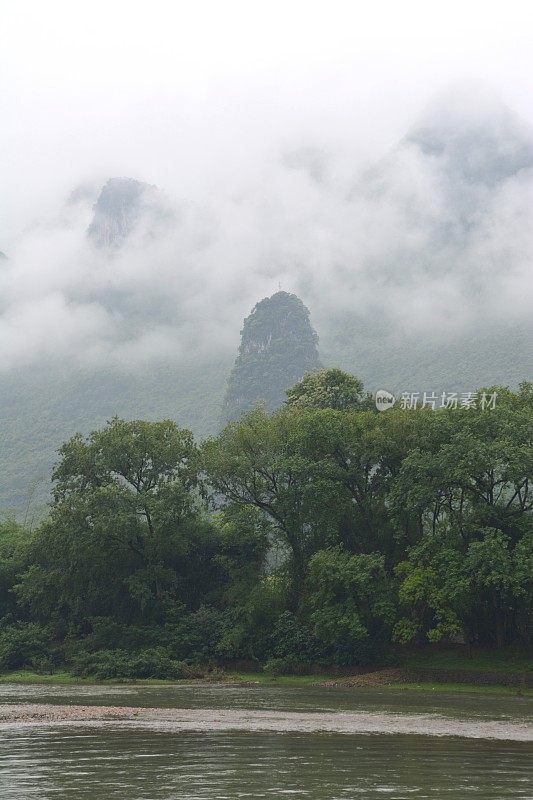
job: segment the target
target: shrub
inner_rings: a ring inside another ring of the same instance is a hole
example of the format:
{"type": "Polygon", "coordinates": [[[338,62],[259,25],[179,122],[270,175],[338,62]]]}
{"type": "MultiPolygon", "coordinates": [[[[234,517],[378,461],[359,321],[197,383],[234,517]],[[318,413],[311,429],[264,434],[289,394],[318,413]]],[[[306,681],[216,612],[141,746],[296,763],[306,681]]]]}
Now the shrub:
{"type": "Polygon", "coordinates": [[[142,649],[134,654],[121,649],[107,650],[102,650],[90,653],[82,652],[73,657],[71,667],[73,674],[81,676],[92,676],[99,680],[112,679],[146,679],[151,678],[177,680],[209,677],[219,680],[222,674],[203,665],[189,663],[173,659],[167,648],[142,649]]]}
{"type": "Polygon", "coordinates": [[[90,627],[89,631],[81,630],[80,626],[71,626],[68,632],[65,643],[67,655],[74,657],[80,651],[94,652],[108,650],[123,650],[130,653],[145,649],[164,647],[169,644],[169,633],[164,628],[153,626],[130,625],[118,622],[111,617],[90,617],[86,621],[90,627]]]}
{"type": "Polygon", "coordinates": [[[33,656],[29,662],[29,666],[37,673],[41,675],[50,675],[54,673],[55,668],[56,664],[52,658],[48,656],[33,656]]]}
{"type": "Polygon", "coordinates": [[[50,633],[48,629],[36,623],[21,623],[16,625],[10,625],[0,629],[0,671],[11,670],[19,668],[32,667],[46,659],[48,664],[54,664],[57,656],[50,639],[50,633]]]}
{"type": "Polygon", "coordinates": [[[264,666],[264,671],[275,676],[282,675],[300,675],[307,674],[311,671],[312,666],[309,662],[301,661],[293,657],[287,657],[283,658],[272,658],[268,660],[264,666]]]}
{"type": "Polygon", "coordinates": [[[274,660],[287,660],[296,663],[311,663],[320,660],[321,652],[320,644],[309,627],[300,621],[293,613],[286,610],[278,619],[273,632],[273,648],[274,660]]]}
{"type": "Polygon", "coordinates": [[[220,654],[219,644],[230,627],[230,621],[227,615],[210,606],[201,606],[197,611],[187,614],[175,625],[167,627],[172,655],[177,659],[205,663],[220,654]]]}

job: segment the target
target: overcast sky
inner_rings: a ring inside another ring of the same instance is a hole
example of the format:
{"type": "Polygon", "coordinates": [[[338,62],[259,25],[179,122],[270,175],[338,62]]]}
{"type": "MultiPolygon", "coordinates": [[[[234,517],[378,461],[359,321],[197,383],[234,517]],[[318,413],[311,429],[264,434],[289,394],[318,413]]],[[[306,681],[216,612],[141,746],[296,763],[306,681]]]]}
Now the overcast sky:
{"type": "Polygon", "coordinates": [[[429,161],[406,151],[386,168],[386,198],[378,203],[364,193],[345,203],[358,174],[389,155],[434,97],[451,86],[477,82],[490,87],[520,116],[533,126],[533,104],[531,95],[533,7],[529,2],[397,0],[365,2],[291,0],[262,2],[151,0],[0,0],[0,171],[1,175],[0,248],[10,256],[0,271],[0,369],[52,353],[127,364],[132,360],[219,346],[234,352],[241,320],[257,299],[276,290],[279,280],[310,303],[323,331],[343,304],[368,315],[377,296],[399,323],[423,327],[429,318],[463,322],[490,313],[529,314],[533,244],[526,212],[533,195],[533,180],[510,182],[497,196],[466,198],[484,213],[473,238],[442,244],[441,226],[452,226],[445,183],[429,161]],[[65,202],[72,190],[85,182],[99,186],[112,176],[128,176],[159,185],[179,210],[180,224],[145,249],[129,246],[111,264],[88,249],[85,236],[92,206],[66,212],[65,202]],[[283,166],[283,153],[314,147],[328,158],[328,179],[322,187],[283,166]],[[410,284],[377,287],[376,264],[401,263],[401,255],[419,264],[410,284]],[[154,324],[132,335],[130,320],[148,305],[154,324]],[[485,307],[474,314],[471,288],[479,280],[485,307]],[[489,285],[487,266],[493,265],[502,282],[489,285]],[[427,279],[427,260],[433,260],[437,276],[427,279]],[[435,253],[436,235],[443,246],[435,253]]]}
{"type": "Polygon", "coordinates": [[[466,78],[486,81],[523,116],[533,121],[531,94],[533,9],[530,2],[394,0],[375,2],[292,0],[257,1],[103,0],[2,0],[0,24],[0,92],[1,104],[0,157],[3,196],[0,235],[4,241],[20,231],[43,206],[49,209],[74,185],[87,178],[122,174],[140,177],[188,196],[199,196],[214,189],[234,167],[240,174],[281,141],[290,145],[303,140],[350,150],[353,159],[386,150],[403,132],[430,97],[451,82],[466,78]]]}

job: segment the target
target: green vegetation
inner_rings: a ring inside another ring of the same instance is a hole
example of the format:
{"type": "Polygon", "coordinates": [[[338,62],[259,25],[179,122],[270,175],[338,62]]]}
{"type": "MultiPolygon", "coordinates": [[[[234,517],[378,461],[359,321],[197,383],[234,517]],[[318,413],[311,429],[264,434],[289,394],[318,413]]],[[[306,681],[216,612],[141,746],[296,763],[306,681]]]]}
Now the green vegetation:
{"type": "Polygon", "coordinates": [[[368,407],[361,384],[337,370],[306,378],[289,393],[289,401],[275,414],[256,407],[198,448],[191,433],[170,421],[155,422],[114,420],[88,436],[76,435],[62,446],[53,476],[54,494],[48,517],[34,530],[9,520],[0,525],[0,671],[31,670],[46,677],[60,671],[85,680],[218,680],[231,665],[246,664],[270,680],[289,674],[313,683],[321,679],[314,673],[397,664],[407,667],[469,668],[436,643],[463,642],[465,653],[476,652],[471,666],[521,673],[531,671],[533,636],[533,386],[524,383],[516,393],[500,387],[496,407],[376,412],[368,407]],[[356,387],[361,402],[338,403],[347,386],[356,387]],[[324,402],[324,384],[333,407],[324,402]]]}
{"type": "Polygon", "coordinates": [[[27,685],[97,685],[136,684],[150,686],[162,686],[187,684],[192,681],[201,682],[238,681],[235,676],[221,672],[213,673],[210,678],[205,675],[197,678],[168,679],[150,678],[129,678],[125,677],[100,679],[93,676],[81,676],[65,670],[56,670],[52,673],[45,674],[28,669],[22,669],[3,673],[0,677],[0,683],[27,685]]]}
{"type": "Polygon", "coordinates": [[[491,685],[480,685],[476,683],[456,683],[447,681],[442,683],[435,682],[397,683],[391,683],[386,688],[406,691],[411,690],[428,692],[431,691],[442,693],[488,694],[503,695],[511,695],[516,696],[519,691],[520,696],[529,697],[533,697],[533,691],[527,689],[523,690],[518,690],[514,687],[509,686],[491,685]]]}
{"type": "Polygon", "coordinates": [[[0,513],[8,515],[16,511],[30,524],[32,517],[43,518],[50,498],[50,474],[61,443],[78,432],[86,434],[116,415],[126,419],[142,418],[150,421],[169,418],[181,420],[198,435],[206,436],[215,432],[222,399],[224,382],[231,365],[230,359],[206,363],[181,363],[172,369],[162,369],[155,365],[120,374],[114,369],[65,368],[45,366],[3,374],[0,384],[0,406],[2,413],[2,434],[0,438],[0,467],[3,478],[0,484],[0,513]]]}
{"type": "Polygon", "coordinates": [[[306,373],[302,380],[287,390],[287,405],[294,407],[332,409],[342,411],[369,409],[372,407],[372,396],[364,393],[364,387],[361,380],[337,368],[321,369],[306,373]]]}
{"type": "Polygon", "coordinates": [[[52,673],[46,674],[26,669],[21,669],[6,672],[0,676],[0,683],[12,683],[26,685],[42,684],[49,685],[65,685],[88,684],[95,684],[95,678],[82,678],[64,670],[56,670],[52,673]]]}
{"type": "Polygon", "coordinates": [[[456,670],[482,672],[493,672],[497,671],[520,674],[524,672],[533,672],[533,652],[521,650],[515,647],[493,648],[477,648],[469,653],[464,648],[452,647],[447,647],[443,649],[429,647],[425,647],[408,654],[402,655],[398,658],[398,663],[404,666],[414,668],[432,668],[452,671],[456,670]]]}
{"type": "MultiPolygon", "coordinates": [[[[29,670],[17,670],[0,675],[0,684],[5,683],[24,685],[63,685],[67,686],[86,685],[112,685],[130,683],[145,686],[168,686],[191,683],[191,679],[174,680],[164,679],[127,679],[129,678],[98,680],[94,677],[81,677],[59,669],[52,674],[46,675],[29,670]]],[[[274,676],[264,672],[246,672],[230,670],[211,679],[226,683],[301,687],[314,686],[329,682],[335,682],[338,677],[328,674],[286,675],[274,676]]],[[[396,690],[449,693],[483,694],[517,696],[517,688],[512,686],[489,685],[474,683],[456,683],[448,681],[436,682],[394,682],[379,685],[379,691],[396,690]]],[[[533,697],[533,689],[518,689],[519,695],[526,697],[533,697]]],[[[372,687],[358,687],[358,691],[372,690],[372,687]]],[[[197,680],[203,683],[206,678],[201,678],[197,680]]]]}

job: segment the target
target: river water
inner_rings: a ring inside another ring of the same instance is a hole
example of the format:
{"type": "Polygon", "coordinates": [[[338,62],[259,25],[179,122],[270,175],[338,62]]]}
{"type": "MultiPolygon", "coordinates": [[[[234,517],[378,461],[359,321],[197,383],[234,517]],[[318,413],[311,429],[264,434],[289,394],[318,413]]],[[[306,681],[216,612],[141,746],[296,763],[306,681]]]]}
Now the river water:
{"type": "Polygon", "coordinates": [[[323,800],[355,798],[484,798],[533,798],[533,699],[513,696],[462,695],[367,689],[332,689],[265,686],[245,687],[214,685],[163,687],[60,687],[4,685],[0,687],[0,703],[123,706],[143,708],[141,720],[51,723],[12,723],[0,726],[0,799],[5,800],[85,800],[179,800],[295,797],[323,800]]]}

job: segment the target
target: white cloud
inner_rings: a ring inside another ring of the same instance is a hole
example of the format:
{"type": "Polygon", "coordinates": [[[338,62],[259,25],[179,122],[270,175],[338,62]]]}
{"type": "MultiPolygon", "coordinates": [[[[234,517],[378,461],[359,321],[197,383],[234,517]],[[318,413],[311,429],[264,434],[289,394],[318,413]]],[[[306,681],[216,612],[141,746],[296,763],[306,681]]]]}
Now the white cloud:
{"type": "MultiPolygon", "coordinates": [[[[527,4],[389,2],[363,5],[346,2],[243,3],[97,2],[82,5],[53,0],[45,4],[24,0],[1,7],[0,71],[3,100],[0,154],[6,210],[0,223],[0,247],[10,258],[0,263],[0,368],[47,358],[131,368],[146,361],[215,357],[235,351],[242,319],[257,300],[281,287],[298,292],[309,305],[321,335],[328,337],[344,312],[372,320],[379,314],[412,336],[447,324],[458,332],[488,318],[525,320],[531,308],[533,244],[529,219],[533,181],[528,171],[490,187],[450,178],[449,155],[422,154],[412,142],[396,146],[430,97],[449,81],[474,76],[490,83],[531,124],[529,81],[533,59],[527,36],[532,13],[527,4]],[[93,201],[90,191],[72,206],[64,201],[84,180],[93,186],[122,174],[159,185],[178,211],[153,242],[141,231],[113,256],[89,247],[85,236],[93,201]]],[[[481,92],[474,101],[447,102],[431,109],[428,121],[444,126],[480,121],[501,134],[500,106],[481,92]]]]}

